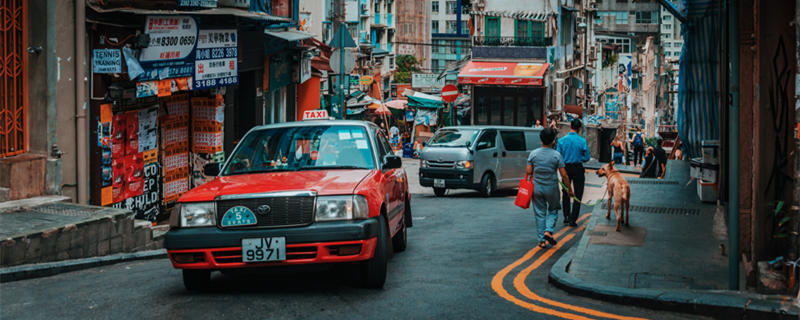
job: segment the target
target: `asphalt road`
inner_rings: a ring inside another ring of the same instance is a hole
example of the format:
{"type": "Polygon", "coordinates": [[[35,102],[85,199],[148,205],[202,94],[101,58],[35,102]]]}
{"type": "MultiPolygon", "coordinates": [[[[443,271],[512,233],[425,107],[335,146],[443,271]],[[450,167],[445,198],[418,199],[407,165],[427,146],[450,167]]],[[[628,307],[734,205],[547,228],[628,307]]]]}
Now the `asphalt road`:
{"type": "MultiPolygon", "coordinates": [[[[481,198],[474,192],[454,192],[445,198],[437,198],[430,194],[416,194],[411,198],[415,226],[408,231],[408,250],[395,255],[389,263],[389,274],[384,290],[361,289],[353,285],[345,269],[301,273],[283,272],[249,275],[230,275],[214,274],[210,292],[188,292],[183,287],[180,271],[173,269],[167,259],[132,262],[68,273],[45,278],[3,283],[0,288],[0,319],[6,319],[190,319],[234,318],[249,319],[307,319],[330,318],[363,319],[391,318],[408,319],[560,319],[641,317],[655,319],[687,319],[691,316],[612,304],[570,295],[546,283],[550,266],[580,237],[579,228],[569,228],[558,235],[562,240],[557,247],[545,251],[535,250],[535,223],[531,209],[523,210],[513,206],[513,191],[493,198],[481,198]]],[[[563,227],[559,217],[558,228],[563,227]]]]}

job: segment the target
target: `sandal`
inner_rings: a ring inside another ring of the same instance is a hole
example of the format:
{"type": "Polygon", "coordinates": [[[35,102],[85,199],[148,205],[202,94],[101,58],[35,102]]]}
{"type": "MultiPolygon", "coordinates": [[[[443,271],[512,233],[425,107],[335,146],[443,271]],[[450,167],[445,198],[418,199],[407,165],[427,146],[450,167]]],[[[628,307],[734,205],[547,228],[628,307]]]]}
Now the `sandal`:
{"type": "Polygon", "coordinates": [[[554,246],[555,245],[557,244],[557,241],[550,235],[545,234],[543,237],[549,244],[554,246]]]}
{"type": "Polygon", "coordinates": [[[543,249],[547,249],[547,244],[544,242],[540,242],[538,246],[538,247],[543,249]]]}

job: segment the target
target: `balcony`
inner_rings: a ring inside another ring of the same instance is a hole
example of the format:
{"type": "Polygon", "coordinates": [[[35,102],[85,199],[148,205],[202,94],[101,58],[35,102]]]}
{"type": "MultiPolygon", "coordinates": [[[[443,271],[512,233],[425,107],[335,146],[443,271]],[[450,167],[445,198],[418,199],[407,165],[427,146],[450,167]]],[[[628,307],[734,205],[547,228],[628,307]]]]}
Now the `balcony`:
{"type": "Polygon", "coordinates": [[[473,46],[494,46],[511,47],[515,46],[520,47],[544,47],[552,45],[552,37],[536,38],[505,37],[489,37],[477,36],[473,38],[473,46]]]}

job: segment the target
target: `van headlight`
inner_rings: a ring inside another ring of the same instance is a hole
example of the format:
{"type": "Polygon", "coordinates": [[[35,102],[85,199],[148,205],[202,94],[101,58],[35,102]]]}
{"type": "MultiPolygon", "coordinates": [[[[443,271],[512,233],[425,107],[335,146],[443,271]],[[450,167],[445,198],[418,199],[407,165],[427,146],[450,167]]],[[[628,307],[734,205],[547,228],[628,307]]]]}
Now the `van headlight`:
{"type": "Polygon", "coordinates": [[[429,166],[429,164],[427,160],[420,160],[420,167],[423,168],[428,168],[429,166]]]}
{"type": "Polygon", "coordinates": [[[457,161],[456,163],[456,167],[459,168],[469,169],[473,168],[473,161],[457,161]]]}
{"type": "Polygon", "coordinates": [[[316,199],[315,221],[331,221],[344,220],[365,219],[369,217],[369,211],[367,201],[365,197],[360,195],[349,195],[345,196],[321,196],[316,199]]]}
{"type": "Polygon", "coordinates": [[[214,202],[191,202],[187,203],[180,203],[180,227],[195,227],[214,226],[216,223],[216,207],[214,202]]]}

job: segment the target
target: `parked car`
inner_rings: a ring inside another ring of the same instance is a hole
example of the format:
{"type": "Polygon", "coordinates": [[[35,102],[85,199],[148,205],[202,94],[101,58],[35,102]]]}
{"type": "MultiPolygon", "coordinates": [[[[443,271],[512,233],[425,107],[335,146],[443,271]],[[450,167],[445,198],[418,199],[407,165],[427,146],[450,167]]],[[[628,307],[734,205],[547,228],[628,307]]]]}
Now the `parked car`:
{"type": "Polygon", "coordinates": [[[255,127],[244,136],[224,165],[210,164],[203,168],[205,174],[217,178],[184,194],[171,214],[171,229],[166,235],[164,244],[174,268],[182,269],[184,286],[189,290],[202,289],[208,285],[212,271],[229,269],[336,263],[349,263],[356,271],[365,287],[381,288],[385,281],[390,250],[403,251],[406,247],[406,229],[413,225],[405,170],[401,168],[401,159],[393,154],[386,136],[375,124],[361,121],[313,120],[255,127]]]}
{"type": "Polygon", "coordinates": [[[432,188],[437,196],[443,196],[447,189],[465,188],[478,190],[483,196],[490,196],[497,189],[517,187],[521,178],[525,175],[527,157],[531,151],[541,146],[539,135],[542,129],[522,127],[502,126],[458,126],[439,129],[420,152],[420,185],[432,188]]]}

